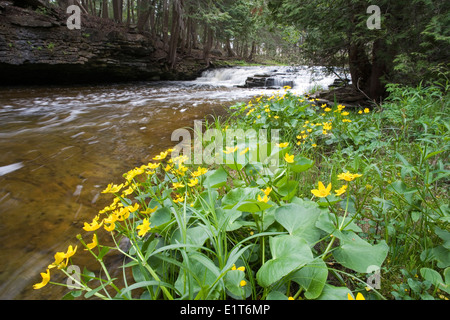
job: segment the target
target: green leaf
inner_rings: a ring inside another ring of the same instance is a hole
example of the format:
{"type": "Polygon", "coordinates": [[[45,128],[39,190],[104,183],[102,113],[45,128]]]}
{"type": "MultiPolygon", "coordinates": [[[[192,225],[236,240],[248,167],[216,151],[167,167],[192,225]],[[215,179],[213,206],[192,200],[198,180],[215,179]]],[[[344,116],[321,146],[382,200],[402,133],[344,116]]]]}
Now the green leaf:
{"type": "Polygon", "coordinates": [[[314,164],[314,161],[304,157],[299,157],[295,156],[294,158],[294,162],[290,164],[289,165],[290,169],[294,172],[298,173],[306,171],[311,168],[314,164]]]}
{"type": "Polygon", "coordinates": [[[421,274],[424,279],[429,281],[436,287],[440,289],[444,289],[445,291],[449,290],[445,284],[440,274],[436,271],[432,269],[428,268],[421,268],[420,271],[421,274]]]}
{"type": "Polygon", "coordinates": [[[302,286],[305,290],[305,297],[308,299],[315,299],[319,297],[326,283],[328,275],[328,269],[324,261],[319,259],[309,264],[308,264],[293,274],[292,280],[302,286]]]}
{"type": "Polygon", "coordinates": [[[224,278],[224,283],[229,295],[235,299],[241,299],[249,297],[251,294],[251,286],[249,285],[241,286],[240,283],[243,280],[245,280],[245,272],[238,270],[229,270],[226,274],[224,278]]]}
{"type": "Polygon", "coordinates": [[[272,204],[250,199],[245,201],[240,205],[236,209],[240,211],[253,213],[263,211],[273,206],[272,205],[272,204]]]}
{"type": "Polygon", "coordinates": [[[287,235],[282,235],[276,237],[270,238],[270,250],[273,258],[265,263],[258,271],[256,277],[259,284],[264,287],[267,287],[293,271],[311,262],[314,258],[308,243],[304,239],[297,236],[287,235]]]}
{"type": "Polygon", "coordinates": [[[300,236],[312,244],[318,240],[320,236],[320,230],[315,225],[321,213],[321,210],[313,204],[309,205],[301,205],[293,203],[276,208],[275,213],[275,220],[279,223],[292,235],[300,236]]]}
{"type": "Polygon", "coordinates": [[[219,169],[207,172],[206,177],[203,183],[203,185],[207,188],[218,188],[225,185],[227,181],[227,173],[223,168],[219,168],[219,169]]]}
{"type": "Polygon", "coordinates": [[[327,284],[326,284],[323,289],[322,294],[319,296],[317,300],[348,300],[348,293],[352,293],[351,292],[347,287],[337,287],[327,284]]]}
{"type": "Polygon", "coordinates": [[[150,216],[149,221],[151,224],[151,228],[162,227],[164,227],[167,223],[171,221],[171,213],[168,207],[162,207],[160,208],[159,208],[150,216]]]}
{"type": "Polygon", "coordinates": [[[282,186],[277,189],[277,192],[282,196],[282,200],[290,201],[295,195],[296,194],[299,182],[298,181],[290,180],[288,181],[286,181],[282,186]]]}
{"type": "Polygon", "coordinates": [[[337,262],[344,266],[357,272],[364,273],[368,273],[368,267],[373,266],[381,267],[382,264],[386,258],[389,248],[385,241],[383,239],[378,245],[372,245],[362,239],[353,232],[342,232],[342,236],[340,239],[341,245],[332,253],[337,262]]]}

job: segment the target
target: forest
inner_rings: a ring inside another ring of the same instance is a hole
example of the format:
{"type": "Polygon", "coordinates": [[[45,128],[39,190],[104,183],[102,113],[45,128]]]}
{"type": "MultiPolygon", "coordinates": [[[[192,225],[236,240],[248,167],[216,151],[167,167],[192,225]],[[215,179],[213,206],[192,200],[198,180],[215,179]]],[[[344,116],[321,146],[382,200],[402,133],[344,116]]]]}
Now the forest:
{"type": "MultiPolygon", "coordinates": [[[[367,12],[370,1],[341,0],[335,1],[304,1],[300,4],[294,0],[223,0],[219,1],[197,0],[126,0],[80,0],[75,2],[82,7],[84,13],[105,18],[149,34],[149,38],[161,40],[167,52],[168,62],[173,68],[177,55],[190,54],[193,49],[201,49],[204,58],[207,62],[212,51],[217,52],[231,58],[238,57],[247,61],[253,61],[259,58],[290,64],[328,65],[334,67],[348,67],[353,83],[358,85],[372,100],[386,96],[385,84],[390,82],[417,83],[421,80],[429,80],[444,74],[448,77],[449,21],[449,3],[445,1],[376,1],[380,9],[380,28],[370,30],[367,25],[371,12],[367,12]]],[[[76,3],[71,0],[60,0],[55,3],[63,8],[76,3]]]]}

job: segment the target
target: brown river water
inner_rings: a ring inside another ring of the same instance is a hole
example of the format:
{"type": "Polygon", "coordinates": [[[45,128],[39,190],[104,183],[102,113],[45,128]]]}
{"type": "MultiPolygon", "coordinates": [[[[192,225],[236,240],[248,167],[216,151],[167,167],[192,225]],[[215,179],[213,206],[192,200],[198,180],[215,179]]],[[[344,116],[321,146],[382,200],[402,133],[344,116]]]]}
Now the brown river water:
{"type": "MultiPolygon", "coordinates": [[[[225,115],[229,106],[240,101],[247,101],[260,94],[270,94],[271,90],[235,88],[235,84],[243,84],[247,76],[263,72],[264,68],[250,68],[217,70],[206,74],[195,81],[114,84],[93,86],[0,88],[0,299],[9,300],[59,299],[67,292],[66,288],[49,285],[39,290],[34,290],[31,285],[41,281],[40,273],[54,260],[55,251],[66,251],[68,244],[81,246],[74,236],[84,233],[83,223],[92,219],[111,199],[100,193],[110,182],[122,182],[122,174],[135,167],[149,162],[154,155],[178,143],[171,141],[171,134],[175,129],[194,126],[194,120],[202,120],[208,115],[225,115]]],[[[304,71],[298,78],[298,90],[302,93],[310,89],[312,80],[304,71]]],[[[331,84],[334,78],[323,77],[317,82],[324,86],[331,84]]],[[[81,255],[77,263],[90,265],[81,255]]]]}

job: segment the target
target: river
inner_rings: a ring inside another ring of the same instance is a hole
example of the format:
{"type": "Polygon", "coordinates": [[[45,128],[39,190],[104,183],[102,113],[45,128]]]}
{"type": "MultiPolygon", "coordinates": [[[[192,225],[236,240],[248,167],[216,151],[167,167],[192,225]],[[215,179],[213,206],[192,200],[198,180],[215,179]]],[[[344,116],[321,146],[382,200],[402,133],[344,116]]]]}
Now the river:
{"type": "MultiPolygon", "coordinates": [[[[111,200],[100,193],[109,182],[122,182],[122,174],[130,169],[150,161],[154,155],[176,143],[171,140],[171,134],[175,129],[193,126],[195,120],[201,120],[210,114],[225,115],[229,106],[239,101],[247,101],[259,94],[271,94],[272,89],[247,89],[235,87],[243,84],[248,76],[264,73],[279,67],[244,67],[209,70],[195,81],[175,82],[146,82],[89,86],[43,86],[0,88],[0,299],[9,300],[60,299],[66,288],[49,285],[40,290],[34,290],[31,285],[41,281],[40,272],[44,272],[47,265],[53,261],[55,251],[66,251],[68,244],[77,245],[76,235],[83,232],[83,222],[89,221],[111,200]]],[[[317,79],[313,79],[305,67],[296,72],[294,90],[298,93],[307,92],[316,83],[326,88],[333,82],[334,77],[321,76],[317,79]]]]}

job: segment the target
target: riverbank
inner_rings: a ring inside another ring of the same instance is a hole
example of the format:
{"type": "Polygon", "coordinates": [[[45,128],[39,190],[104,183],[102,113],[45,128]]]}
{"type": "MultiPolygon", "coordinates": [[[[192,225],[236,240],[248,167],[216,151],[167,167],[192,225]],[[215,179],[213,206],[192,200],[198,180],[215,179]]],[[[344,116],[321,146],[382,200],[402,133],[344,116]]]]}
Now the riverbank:
{"type": "MultiPolygon", "coordinates": [[[[352,111],[340,104],[324,105],[306,95],[294,95],[289,89],[255,97],[232,106],[233,113],[223,118],[217,117],[206,122],[204,136],[200,143],[203,160],[189,163],[192,148],[182,156],[175,152],[180,145],[158,150],[149,163],[140,164],[124,173],[123,179],[113,180],[101,193],[110,200],[109,204],[85,222],[79,245],[89,250],[101,265],[102,285],[89,281],[89,277],[80,277],[78,290],[70,290],[66,297],[137,299],[273,300],[412,300],[449,300],[448,247],[444,244],[448,237],[449,207],[447,194],[448,172],[445,168],[449,153],[448,88],[429,87],[407,88],[390,84],[391,95],[380,109],[364,107],[352,111]],[[102,264],[106,251],[126,254],[129,259],[122,274],[135,280],[119,286],[114,285],[107,265],[102,264]],[[107,234],[117,243],[124,237],[130,239],[128,252],[107,245],[96,236],[107,234]],[[276,136],[262,136],[271,130],[276,130],[276,136]]],[[[68,266],[68,261],[55,261],[62,271],[50,269],[39,285],[48,288],[68,266]]],[[[76,261],[70,246],[60,253],[76,261]]],[[[192,131],[184,130],[183,137],[189,136],[192,131]]]]}

